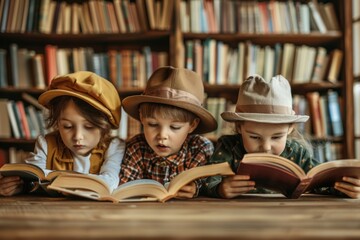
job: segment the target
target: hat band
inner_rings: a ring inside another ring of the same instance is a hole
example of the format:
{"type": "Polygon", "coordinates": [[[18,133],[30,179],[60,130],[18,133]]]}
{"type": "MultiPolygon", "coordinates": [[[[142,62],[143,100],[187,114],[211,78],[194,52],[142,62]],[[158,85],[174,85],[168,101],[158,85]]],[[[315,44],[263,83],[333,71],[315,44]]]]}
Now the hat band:
{"type": "Polygon", "coordinates": [[[284,114],[293,115],[294,113],[294,111],[290,108],[285,106],[271,105],[238,105],[236,108],[236,112],[249,113],[257,113],[276,114],[284,114]]]}
{"type": "Polygon", "coordinates": [[[182,101],[188,102],[196,105],[201,106],[201,102],[192,94],[188,92],[171,88],[165,87],[161,87],[163,88],[158,88],[150,89],[146,90],[143,95],[146,95],[151,96],[164,98],[173,100],[182,101]]]}

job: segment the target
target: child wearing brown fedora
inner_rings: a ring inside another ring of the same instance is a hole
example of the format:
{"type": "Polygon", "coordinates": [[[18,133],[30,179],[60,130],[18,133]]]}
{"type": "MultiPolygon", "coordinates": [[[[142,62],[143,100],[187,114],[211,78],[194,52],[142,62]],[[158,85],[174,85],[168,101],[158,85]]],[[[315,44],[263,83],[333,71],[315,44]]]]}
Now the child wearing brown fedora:
{"type": "MultiPolygon", "coordinates": [[[[279,155],[296,163],[306,172],[320,163],[312,157],[312,150],[311,145],[307,143],[298,131],[297,132],[294,124],[307,121],[309,117],[305,115],[296,115],[292,108],[292,98],[290,85],[287,79],[279,75],[274,77],[268,81],[257,75],[252,75],[241,86],[239,92],[235,112],[224,112],[220,115],[225,121],[234,122],[237,134],[224,136],[219,139],[214,153],[208,163],[216,163],[228,161],[232,167],[234,171],[236,171],[245,153],[254,153],[259,152],[279,155]]],[[[213,197],[230,198],[236,197],[248,192],[269,192],[265,189],[255,189],[255,183],[249,176],[237,175],[226,177],[218,176],[208,177],[204,186],[206,194],[213,197]]],[[[360,180],[355,178],[345,177],[342,182],[338,182],[335,187],[336,191],[332,188],[323,189],[319,189],[318,193],[347,195],[353,198],[360,198],[360,180]]]]}
{"type": "MultiPolygon", "coordinates": [[[[214,131],[217,127],[217,123],[215,119],[202,105],[204,98],[204,88],[203,83],[199,75],[192,71],[186,69],[170,67],[162,67],[154,71],[149,79],[143,94],[128,97],[123,100],[123,108],[130,116],[140,121],[143,127],[143,133],[139,134],[135,136],[127,142],[125,154],[122,164],[120,175],[120,183],[124,183],[132,180],[141,179],[153,179],[163,184],[165,184],[182,171],[205,164],[213,152],[213,143],[199,134],[214,131]]],[[[197,195],[201,185],[200,181],[196,181],[185,186],[178,192],[177,198],[191,198],[197,195]]]]}
{"type": "MultiPolygon", "coordinates": [[[[116,88],[107,80],[91,72],[82,71],[60,76],[58,76],[53,79],[47,91],[40,95],[38,101],[49,110],[47,119],[47,128],[55,130],[43,136],[41,134],[37,139],[35,148],[31,158],[27,159],[26,162],[34,164],[44,169],[46,173],[56,170],[72,170],[82,173],[99,175],[104,180],[113,188],[117,187],[119,182],[119,172],[125,148],[125,143],[119,139],[111,137],[110,133],[111,129],[119,127],[121,102],[116,88]]],[[[22,181],[20,177],[0,177],[0,195],[9,196],[28,190],[29,186],[22,181]]]]}

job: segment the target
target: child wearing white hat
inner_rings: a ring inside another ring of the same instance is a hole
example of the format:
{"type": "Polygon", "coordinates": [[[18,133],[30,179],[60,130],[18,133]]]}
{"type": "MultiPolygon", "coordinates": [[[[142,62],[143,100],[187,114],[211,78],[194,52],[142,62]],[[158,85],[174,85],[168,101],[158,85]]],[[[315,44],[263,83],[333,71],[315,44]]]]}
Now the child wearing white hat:
{"type": "MultiPolygon", "coordinates": [[[[254,153],[258,152],[279,155],[296,163],[306,172],[320,163],[312,157],[312,152],[311,145],[307,143],[301,135],[297,132],[294,124],[307,121],[309,117],[305,115],[296,115],[292,108],[292,98],[290,85],[287,79],[279,75],[274,77],[269,81],[265,81],[261,76],[253,75],[248,77],[241,86],[239,92],[235,112],[222,112],[221,117],[227,121],[234,122],[237,134],[233,135],[222,136],[218,141],[214,153],[208,163],[216,163],[228,161],[232,167],[234,171],[236,171],[245,153],[254,153]],[[292,136],[296,133],[296,137],[292,136]]],[[[204,190],[207,195],[212,197],[233,198],[248,192],[267,192],[267,189],[255,189],[256,183],[248,176],[238,175],[228,177],[214,176],[207,178],[204,190]]],[[[336,183],[335,188],[322,189],[317,192],[322,193],[336,193],[341,195],[345,194],[352,198],[360,198],[360,179],[348,177],[344,177],[342,182],[336,183]]]]}

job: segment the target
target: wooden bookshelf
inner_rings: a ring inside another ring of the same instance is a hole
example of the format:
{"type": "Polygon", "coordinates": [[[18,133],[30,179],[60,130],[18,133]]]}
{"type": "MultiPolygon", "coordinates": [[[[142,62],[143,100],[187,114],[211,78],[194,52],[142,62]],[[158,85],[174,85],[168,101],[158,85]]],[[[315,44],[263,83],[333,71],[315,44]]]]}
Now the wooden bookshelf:
{"type": "MultiPolygon", "coordinates": [[[[27,32],[14,32],[4,31],[0,32],[1,41],[0,48],[9,50],[9,44],[16,43],[21,48],[25,48],[44,54],[44,47],[49,44],[55,45],[61,48],[70,48],[91,47],[96,52],[106,52],[110,50],[130,50],[139,51],[145,46],[150,46],[152,51],[158,52],[162,51],[168,53],[168,64],[178,67],[184,67],[186,54],[185,41],[196,40],[204,41],[208,39],[214,39],[225,43],[232,47],[236,47],[239,42],[249,42],[261,46],[289,43],[297,45],[307,45],[313,47],[325,47],[329,52],[333,49],[339,49],[343,51],[343,59],[341,67],[339,80],[335,83],[325,82],[292,84],[292,93],[304,95],[308,92],[317,91],[324,95],[328,90],[337,91],[341,96],[342,100],[341,104],[343,125],[346,131],[342,138],[323,138],[318,140],[328,140],[343,143],[343,158],[354,158],[353,94],[352,89],[353,84],[352,35],[352,21],[351,17],[352,3],[348,0],[318,1],[322,2],[330,2],[334,4],[340,26],[340,30],[322,33],[314,31],[307,33],[283,33],[273,32],[269,33],[243,32],[224,32],[220,31],[215,33],[201,32],[183,32],[181,28],[181,19],[180,6],[183,0],[171,0],[173,8],[169,11],[171,18],[169,22],[169,28],[152,28],[148,27],[146,31],[140,30],[135,32],[115,33],[100,32],[96,33],[62,34],[51,33],[49,34],[41,33],[37,30],[27,32]]],[[[205,83],[205,90],[208,97],[223,97],[235,104],[237,97],[239,84],[218,84],[214,85],[205,83]]],[[[10,86],[0,88],[1,98],[21,100],[21,95],[24,91],[35,97],[39,96],[44,90],[35,88],[18,88],[10,86]]],[[[0,138],[1,148],[7,148],[11,146],[22,148],[22,145],[33,146],[34,140],[8,139],[0,138]]],[[[123,87],[119,86],[118,90],[121,98],[142,92],[143,87],[123,87]]],[[[8,60],[7,69],[8,77],[11,81],[11,70],[10,61],[8,60]]],[[[88,1],[64,1],[68,3],[82,3],[88,1]]],[[[235,0],[235,2],[253,2],[251,1],[241,1],[235,0]]],[[[257,1],[267,3],[272,1],[257,1]]],[[[62,2],[62,0],[55,0],[55,2],[62,2]]],[[[294,2],[307,2],[294,0],[294,2]]]]}

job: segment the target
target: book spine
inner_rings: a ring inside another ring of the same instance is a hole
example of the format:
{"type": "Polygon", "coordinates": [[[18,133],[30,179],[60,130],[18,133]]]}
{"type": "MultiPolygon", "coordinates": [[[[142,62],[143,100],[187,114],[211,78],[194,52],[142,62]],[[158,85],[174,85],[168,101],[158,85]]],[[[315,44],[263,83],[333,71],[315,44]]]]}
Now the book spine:
{"type": "Polygon", "coordinates": [[[309,184],[311,180],[311,178],[305,178],[307,179],[302,179],[293,192],[289,195],[287,197],[292,199],[296,199],[298,198],[306,191],[309,184]]]}

